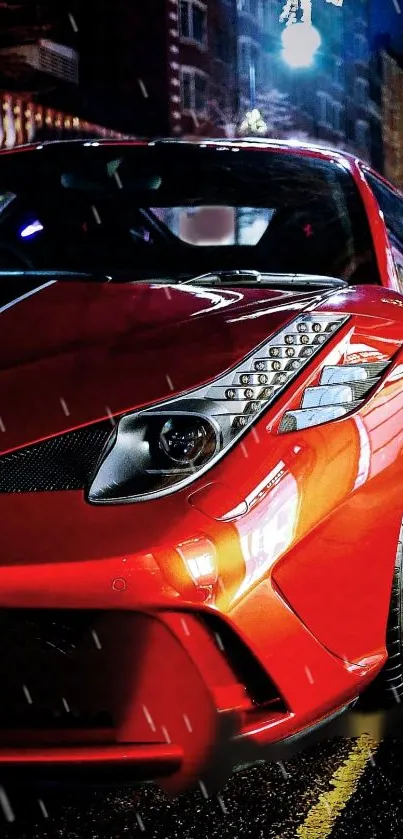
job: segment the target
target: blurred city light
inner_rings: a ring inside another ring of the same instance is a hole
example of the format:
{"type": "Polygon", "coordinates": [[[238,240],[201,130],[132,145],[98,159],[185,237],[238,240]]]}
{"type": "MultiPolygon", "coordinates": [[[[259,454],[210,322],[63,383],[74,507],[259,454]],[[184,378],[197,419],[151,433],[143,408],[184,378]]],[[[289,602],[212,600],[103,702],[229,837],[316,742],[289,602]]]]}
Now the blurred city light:
{"type": "Polygon", "coordinates": [[[26,238],[36,234],[44,229],[42,224],[37,220],[27,226],[20,231],[21,238],[26,238]]]}
{"type": "Polygon", "coordinates": [[[265,135],[267,132],[267,125],[258,109],[254,107],[251,111],[247,112],[240,126],[239,133],[242,135],[265,135]]]}
{"type": "Polygon", "coordinates": [[[321,44],[321,36],[317,29],[310,23],[301,21],[292,24],[286,27],[282,33],[283,55],[284,60],[291,68],[308,68],[313,62],[315,55],[321,44]]]}

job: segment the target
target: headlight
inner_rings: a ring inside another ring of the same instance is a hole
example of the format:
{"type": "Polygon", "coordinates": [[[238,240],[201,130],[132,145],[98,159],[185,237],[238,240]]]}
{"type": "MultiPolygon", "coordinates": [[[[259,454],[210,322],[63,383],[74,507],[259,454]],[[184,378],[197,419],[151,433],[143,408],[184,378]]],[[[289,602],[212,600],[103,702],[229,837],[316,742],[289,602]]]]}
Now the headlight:
{"type": "Polygon", "coordinates": [[[154,407],[126,415],[120,419],[109,442],[87,496],[91,503],[104,503],[142,501],[170,493],[190,483],[205,472],[234,444],[257,417],[264,411],[301,371],[312,358],[346,321],[348,317],[310,313],[301,315],[242,361],[240,365],[202,388],[154,407]]]}
{"type": "Polygon", "coordinates": [[[389,367],[390,362],[373,362],[356,365],[328,366],[323,368],[318,386],[306,388],[299,408],[286,412],[281,421],[279,428],[280,433],[295,431],[319,425],[329,421],[343,417],[360,407],[364,399],[378,383],[385,370],[389,367]]]}

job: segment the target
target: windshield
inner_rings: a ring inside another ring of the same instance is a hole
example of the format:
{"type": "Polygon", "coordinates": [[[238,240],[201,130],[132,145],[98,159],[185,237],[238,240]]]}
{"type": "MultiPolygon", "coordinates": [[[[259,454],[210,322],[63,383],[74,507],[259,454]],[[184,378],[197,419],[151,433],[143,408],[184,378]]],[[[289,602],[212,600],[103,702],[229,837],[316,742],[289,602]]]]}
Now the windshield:
{"type": "Polygon", "coordinates": [[[338,277],[351,282],[379,282],[367,220],[353,178],[341,164],[290,152],[179,144],[92,145],[80,143],[66,147],[48,146],[41,150],[6,156],[0,170],[0,271],[25,268],[83,271],[130,272],[130,278],[191,275],[209,271],[246,269],[272,273],[305,273],[338,277]]]}

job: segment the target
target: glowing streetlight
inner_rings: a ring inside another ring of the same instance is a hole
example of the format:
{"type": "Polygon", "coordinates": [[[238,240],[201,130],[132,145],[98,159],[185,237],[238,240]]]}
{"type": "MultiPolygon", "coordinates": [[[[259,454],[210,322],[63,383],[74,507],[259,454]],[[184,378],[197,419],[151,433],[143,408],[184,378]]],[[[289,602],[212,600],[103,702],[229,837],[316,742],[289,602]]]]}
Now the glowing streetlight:
{"type": "Polygon", "coordinates": [[[321,36],[317,29],[309,22],[300,21],[287,26],[282,32],[283,59],[291,68],[306,68],[310,66],[314,59],[315,55],[321,44],[321,36]]]}

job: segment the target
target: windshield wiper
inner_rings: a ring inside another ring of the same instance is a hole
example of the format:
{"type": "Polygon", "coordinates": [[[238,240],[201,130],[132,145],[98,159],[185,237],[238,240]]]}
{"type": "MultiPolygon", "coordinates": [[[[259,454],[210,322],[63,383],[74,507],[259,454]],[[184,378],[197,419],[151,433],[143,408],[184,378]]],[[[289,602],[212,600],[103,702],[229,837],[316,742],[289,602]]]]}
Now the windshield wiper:
{"type": "Polygon", "coordinates": [[[342,279],[327,276],[304,274],[294,274],[264,273],[253,270],[226,270],[210,272],[187,279],[181,282],[181,284],[208,284],[214,282],[231,285],[246,284],[278,287],[289,286],[294,287],[335,288],[344,288],[348,287],[348,283],[342,279]]]}

